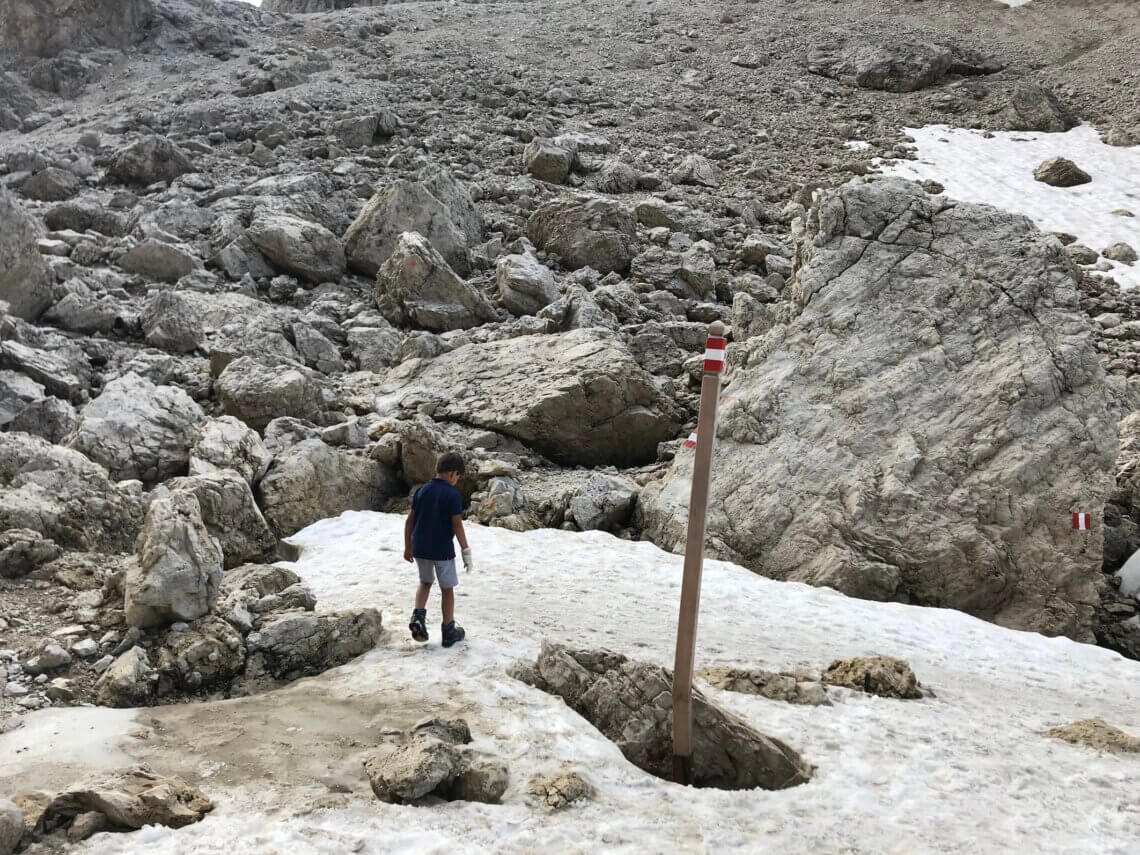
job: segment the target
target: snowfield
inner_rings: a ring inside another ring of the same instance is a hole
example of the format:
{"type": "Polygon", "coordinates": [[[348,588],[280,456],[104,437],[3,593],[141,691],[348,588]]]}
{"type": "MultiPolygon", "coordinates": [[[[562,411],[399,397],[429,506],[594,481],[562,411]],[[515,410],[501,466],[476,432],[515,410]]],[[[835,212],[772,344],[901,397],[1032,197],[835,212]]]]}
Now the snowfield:
{"type": "MultiPolygon", "coordinates": [[[[902,160],[883,168],[883,173],[920,181],[931,179],[944,185],[946,195],[965,201],[983,203],[1028,216],[1044,231],[1068,232],[1098,253],[1116,242],[1126,242],[1140,253],[1140,147],[1115,147],[1104,144],[1095,128],[1084,124],[1065,133],[993,132],[986,136],[984,132],[940,126],[904,129],[915,141],[918,160],[902,160]],[[1042,161],[1055,156],[1068,157],[1091,176],[1091,183],[1071,188],[1056,188],[1035,180],[1033,172],[1042,161]],[[1132,217],[1111,213],[1117,210],[1131,211],[1132,217]]],[[[1124,288],[1140,287],[1140,263],[1125,265],[1109,261],[1113,269],[1109,272],[1124,288]]]]}
{"type": "Polygon", "coordinates": [[[690,790],[650,777],[628,763],[611,743],[558,700],[504,676],[512,659],[534,657],[543,638],[615,650],[671,666],[682,560],[645,543],[551,530],[522,533],[468,526],[477,571],[461,578],[456,614],[470,640],[448,651],[438,646],[438,597],[429,602],[432,642],[417,646],[405,632],[416,572],[402,561],[402,516],[349,511],[311,526],[291,539],[304,548],[293,568],[313,587],[321,610],[374,605],[382,610],[389,631],[377,649],[344,667],[257,698],[128,712],[75,708],[32,713],[25,728],[0,738],[0,792],[66,779],[86,769],[115,768],[128,757],[192,779],[216,801],[215,811],[195,827],[98,835],[78,849],[93,853],[469,853],[657,852],[888,853],[1135,853],[1140,822],[1140,755],[1106,755],[1041,736],[1048,727],[1093,716],[1140,735],[1140,665],[1105,649],[1003,629],[956,612],[850,600],[828,590],[767,580],[730,563],[706,563],[697,667],[717,664],[782,668],[801,663],[821,668],[837,657],[880,653],[906,658],[932,696],[916,701],[888,700],[832,688],[833,707],[805,707],[709,689],[708,694],[759,728],[788,742],[818,767],[811,783],[782,792],[690,790]],[[388,806],[373,800],[359,765],[377,732],[433,714],[467,717],[478,747],[503,755],[511,767],[511,785],[501,806],[460,803],[429,807],[388,806]],[[579,770],[597,790],[595,800],[552,814],[526,801],[528,778],[567,769],[579,770]]]}

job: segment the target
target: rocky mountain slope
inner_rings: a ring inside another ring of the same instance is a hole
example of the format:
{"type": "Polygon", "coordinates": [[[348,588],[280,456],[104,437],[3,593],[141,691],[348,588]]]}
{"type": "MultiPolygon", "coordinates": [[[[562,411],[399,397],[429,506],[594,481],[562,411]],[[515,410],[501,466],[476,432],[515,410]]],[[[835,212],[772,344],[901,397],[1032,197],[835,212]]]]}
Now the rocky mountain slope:
{"type": "Polygon", "coordinates": [[[464,449],[471,467],[461,487],[475,521],[506,528],[598,529],[675,547],[683,524],[687,459],[679,441],[693,426],[705,329],[715,319],[732,327],[711,548],[766,574],[832,586],[853,595],[959,608],[1011,626],[1093,640],[1140,657],[1138,602],[1115,592],[1110,575],[1140,543],[1140,510],[1116,461],[1118,421],[1140,405],[1134,390],[1136,298],[1021,218],[947,199],[938,188],[874,180],[877,163],[910,156],[904,127],[940,122],[981,129],[1059,131],[1090,120],[1117,146],[1140,141],[1137,70],[1127,62],[1140,22],[1133,3],[1036,1],[1017,10],[981,0],[675,3],[266,3],[264,9],[214,0],[135,0],[131,3],[13,0],[0,18],[0,591],[7,682],[0,713],[80,701],[147,703],[213,693],[240,694],[344,661],[378,637],[380,617],[366,609],[319,615],[311,590],[268,564],[289,553],[281,538],[349,509],[401,509],[442,449],[464,449]],[[1071,513],[1086,510],[1098,521],[1089,534],[1068,529],[1071,513]],[[345,641],[326,656],[311,653],[331,636],[345,641]]]}

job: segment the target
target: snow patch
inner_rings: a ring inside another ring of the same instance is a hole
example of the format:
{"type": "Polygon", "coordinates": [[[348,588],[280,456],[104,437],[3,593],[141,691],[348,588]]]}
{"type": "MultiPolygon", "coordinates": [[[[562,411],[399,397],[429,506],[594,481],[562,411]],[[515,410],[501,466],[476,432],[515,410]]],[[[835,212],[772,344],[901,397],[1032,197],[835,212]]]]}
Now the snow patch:
{"type": "MultiPolygon", "coordinates": [[[[1105,145],[1094,127],[1084,124],[1065,133],[998,132],[987,138],[984,132],[938,125],[905,130],[915,141],[918,160],[902,160],[883,168],[883,173],[921,181],[931,179],[943,185],[948,196],[966,201],[983,203],[1028,216],[1044,231],[1068,232],[1099,253],[1116,242],[1125,242],[1140,252],[1140,146],[1118,147],[1105,145]],[[1034,170],[1043,160],[1058,156],[1069,158],[1092,177],[1091,183],[1071,188],[1055,188],[1033,179],[1034,170]],[[1114,215],[1115,210],[1132,211],[1133,217],[1114,215]]],[[[1125,288],[1140,287],[1140,262],[1129,266],[1111,261],[1113,269],[1107,272],[1125,288]]]]}
{"type": "MultiPolygon", "coordinates": [[[[870,654],[905,657],[934,695],[917,701],[890,700],[834,688],[832,707],[805,707],[708,688],[708,695],[762,731],[787,741],[819,770],[807,785],[777,792],[690,790],[653,778],[626,762],[616,747],[560,700],[504,676],[513,659],[533,659],[543,638],[610,649],[672,667],[682,560],[647,543],[623,541],[604,534],[543,530],[524,533],[467,525],[478,571],[461,577],[456,618],[468,629],[468,640],[448,651],[440,648],[438,591],[429,603],[432,642],[418,646],[406,635],[417,572],[402,560],[403,517],[369,512],[349,512],[309,527],[290,539],[304,550],[292,567],[314,588],[321,610],[374,606],[382,609],[387,633],[375,650],[347,665],[280,691],[278,704],[293,705],[299,693],[326,699],[331,720],[348,697],[374,711],[373,733],[394,723],[387,705],[396,696],[404,716],[460,714],[469,721],[478,747],[503,757],[512,778],[502,806],[454,802],[436,807],[385,805],[371,798],[361,773],[352,792],[335,791],[299,771],[320,758],[301,758],[306,738],[272,732],[255,716],[240,719],[240,742],[277,755],[278,773],[227,787],[219,774],[197,782],[217,805],[203,822],[186,828],[98,835],[82,846],[85,853],[230,855],[234,852],[349,853],[695,852],[868,853],[1133,853],[1140,816],[1140,761],[1046,739],[1041,730],[1096,715],[1131,733],[1140,733],[1140,664],[1093,646],[1006,630],[957,612],[851,600],[829,590],[768,580],[727,562],[705,563],[697,666],[824,667],[834,658],[870,654]],[[597,791],[596,798],[553,815],[526,802],[529,778],[568,767],[580,772],[597,791]]],[[[91,752],[123,739],[124,724],[111,723],[58,742],[53,762],[84,736],[91,752]]],[[[15,732],[0,738],[4,784],[14,780],[7,761],[24,764],[15,732]]],[[[70,709],[49,714],[84,729],[97,711],[70,709]]],[[[27,726],[37,727],[48,716],[34,712],[27,726]]],[[[131,756],[144,752],[149,741],[137,742],[131,756]]]]}
{"type": "Polygon", "coordinates": [[[1023,6],[1029,4],[1032,0],[997,0],[1001,3],[1010,7],[1018,7],[1023,6]]]}

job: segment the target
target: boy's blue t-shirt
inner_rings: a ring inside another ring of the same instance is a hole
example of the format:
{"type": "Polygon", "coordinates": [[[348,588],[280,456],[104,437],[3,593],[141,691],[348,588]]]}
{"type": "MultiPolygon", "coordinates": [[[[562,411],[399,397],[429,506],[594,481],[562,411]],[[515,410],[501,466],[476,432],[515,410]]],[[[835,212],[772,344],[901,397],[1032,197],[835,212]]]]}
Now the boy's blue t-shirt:
{"type": "Polygon", "coordinates": [[[415,558],[441,561],[455,558],[452,523],[452,516],[462,515],[462,501],[460,493],[443,479],[436,478],[416,490],[412,502],[413,518],[412,541],[412,553],[415,558]]]}

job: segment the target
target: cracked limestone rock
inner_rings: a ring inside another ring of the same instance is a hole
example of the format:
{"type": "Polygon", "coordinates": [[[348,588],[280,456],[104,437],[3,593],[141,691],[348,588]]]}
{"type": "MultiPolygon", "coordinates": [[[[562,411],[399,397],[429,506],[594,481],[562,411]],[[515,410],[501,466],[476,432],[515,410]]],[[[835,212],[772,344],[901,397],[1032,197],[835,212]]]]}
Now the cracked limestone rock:
{"type": "MultiPolygon", "coordinates": [[[[796,315],[736,349],[718,427],[709,522],[712,550],[770,577],[828,586],[852,596],[959,609],[1007,626],[1091,640],[1104,527],[1074,534],[1070,513],[1103,508],[1113,486],[1119,416],[1117,400],[1097,356],[1088,322],[1079,311],[1073,273],[1060,245],[1021,216],[925,194],[918,185],[896,180],[857,181],[824,193],[797,229],[797,272],[788,286],[796,315]]],[[[679,455],[667,477],[644,488],[638,503],[648,537],[669,549],[683,543],[692,455],[679,455]]]]}

